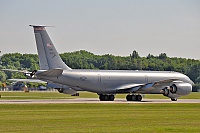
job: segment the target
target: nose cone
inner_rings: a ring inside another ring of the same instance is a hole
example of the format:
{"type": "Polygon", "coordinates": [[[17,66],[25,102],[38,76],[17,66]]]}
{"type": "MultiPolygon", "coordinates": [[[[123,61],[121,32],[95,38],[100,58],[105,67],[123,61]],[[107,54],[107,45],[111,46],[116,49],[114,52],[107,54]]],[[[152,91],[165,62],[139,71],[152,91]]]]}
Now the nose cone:
{"type": "Polygon", "coordinates": [[[190,83],[193,87],[194,83],[192,80],[191,81],[190,79],[190,83]]]}
{"type": "Polygon", "coordinates": [[[188,76],[187,76],[183,74],[185,76],[183,76],[185,80],[185,82],[186,82],[192,85],[193,87],[194,83],[188,76]]]}
{"type": "Polygon", "coordinates": [[[190,84],[193,86],[196,84],[191,80],[190,79],[190,84]]]}

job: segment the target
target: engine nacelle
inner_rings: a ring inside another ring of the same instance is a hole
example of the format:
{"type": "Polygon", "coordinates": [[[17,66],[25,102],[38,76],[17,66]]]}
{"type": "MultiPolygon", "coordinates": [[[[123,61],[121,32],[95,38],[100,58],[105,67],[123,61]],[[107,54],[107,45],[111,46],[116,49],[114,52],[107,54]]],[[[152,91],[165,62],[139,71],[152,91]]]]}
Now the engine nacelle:
{"type": "Polygon", "coordinates": [[[180,82],[176,83],[175,82],[172,86],[173,88],[170,92],[174,94],[181,95],[179,96],[188,95],[192,90],[192,85],[188,83],[180,82]]]}
{"type": "Polygon", "coordinates": [[[49,83],[48,82],[47,87],[50,87],[58,90],[59,93],[70,94],[72,95],[77,93],[78,92],[73,89],[67,86],[54,83],[49,83]]]}
{"type": "Polygon", "coordinates": [[[177,98],[181,96],[188,95],[192,90],[192,85],[188,83],[181,82],[177,82],[175,83],[169,87],[166,87],[162,90],[164,91],[163,95],[168,97],[171,98],[177,98]]]}
{"type": "Polygon", "coordinates": [[[78,92],[70,88],[54,88],[57,89],[59,93],[69,94],[73,95],[77,93],[78,92]]]}
{"type": "Polygon", "coordinates": [[[64,91],[64,89],[62,88],[55,88],[57,89],[59,93],[63,93],[64,91]]]}

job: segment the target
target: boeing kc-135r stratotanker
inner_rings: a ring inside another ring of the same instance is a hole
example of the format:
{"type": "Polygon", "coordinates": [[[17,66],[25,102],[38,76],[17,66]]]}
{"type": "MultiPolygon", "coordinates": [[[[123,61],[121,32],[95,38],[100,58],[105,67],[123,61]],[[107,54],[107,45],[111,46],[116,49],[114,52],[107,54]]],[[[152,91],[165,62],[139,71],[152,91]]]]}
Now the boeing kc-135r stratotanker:
{"type": "MultiPolygon", "coordinates": [[[[99,96],[100,101],[112,101],[115,99],[115,95],[124,93],[129,94],[125,97],[127,101],[142,101],[142,97],[141,94],[162,94],[168,97],[173,101],[175,101],[181,96],[187,95],[191,92],[193,83],[186,75],[177,72],[165,71],[149,71],[127,70],[82,70],[72,69],[64,63],[59,55],[45,29],[46,26],[31,25],[34,30],[37,48],[39,58],[39,62],[40,70],[33,71],[30,75],[33,76],[33,75],[38,79],[45,81],[54,88],[59,90],[59,92],[67,94],[75,94],[79,91],[87,91],[97,93],[99,96]]],[[[70,45],[65,46],[70,48],[70,45]]]]}

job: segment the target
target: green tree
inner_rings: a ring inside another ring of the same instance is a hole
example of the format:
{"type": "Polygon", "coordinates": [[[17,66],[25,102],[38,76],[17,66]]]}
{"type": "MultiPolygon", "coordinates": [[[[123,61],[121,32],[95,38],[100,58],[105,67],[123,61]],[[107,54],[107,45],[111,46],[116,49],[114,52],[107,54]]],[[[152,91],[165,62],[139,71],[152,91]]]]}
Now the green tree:
{"type": "Polygon", "coordinates": [[[132,58],[137,58],[135,59],[139,58],[140,58],[140,57],[137,51],[134,50],[131,55],[132,58]]]}
{"type": "Polygon", "coordinates": [[[4,73],[6,72],[0,71],[0,81],[5,81],[7,77],[8,76],[4,73]]]}
{"type": "MultiPolygon", "coordinates": [[[[67,65],[73,69],[112,69],[119,70],[117,69],[124,70],[141,70],[164,71],[175,71],[183,73],[189,76],[195,83],[199,84],[200,80],[200,62],[199,60],[180,58],[172,57],[174,58],[167,57],[167,53],[162,53],[157,56],[156,56],[149,54],[145,57],[140,57],[137,51],[134,50],[130,55],[130,56],[121,57],[108,54],[102,55],[96,55],[90,52],[84,50],[80,50],[80,51],[71,52],[67,53],[60,54],[60,55],[62,59],[67,65]]],[[[1,61],[0,68],[3,68],[19,70],[23,70],[25,69],[29,71],[38,70],[39,68],[39,63],[38,56],[35,54],[29,54],[11,53],[7,53],[9,54],[5,54],[1,57],[1,61]]],[[[7,79],[8,78],[25,78],[24,75],[16,74],[13,73],[5,70],[4,74],[0,73],[1,76],[4,81],[6,76],[7,79]]]]}
{"type": "Polygon", "coordinates": [[[161,59],[166,59],[167,57],[166,53],[162,53],[160,54],[159,54],[158,58],[161,59]]]}
{"type": "Polygon", "coordinates": [[[12,74],[12,78],[11,76],[12,80],[13,78],[20,79],[25,79],[26,77],[23,73],[13,72],[12,74]]]}
{"type": "Polygon", "coordinates": [[[197,81],[197,79],[200,75],[200,63],[196,63],[198,64],[195,64],[190,67],[188,73],[187,71],[187,75],[192,79],[190,80],[197,81]]]}

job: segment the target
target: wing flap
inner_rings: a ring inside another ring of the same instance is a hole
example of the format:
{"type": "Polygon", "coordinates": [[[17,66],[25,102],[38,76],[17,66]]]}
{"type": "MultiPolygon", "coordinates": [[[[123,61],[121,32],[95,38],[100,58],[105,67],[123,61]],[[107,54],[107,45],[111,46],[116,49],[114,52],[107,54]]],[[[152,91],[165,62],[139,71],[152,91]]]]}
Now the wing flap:
{"type": "Polygon", "coordinates": [[[121,86],[117,88],[116,87],[117,93],[131,93],[138,90],[141,86],[142,85],[144,84],[128,84],[126,85],[121,86]]]}

